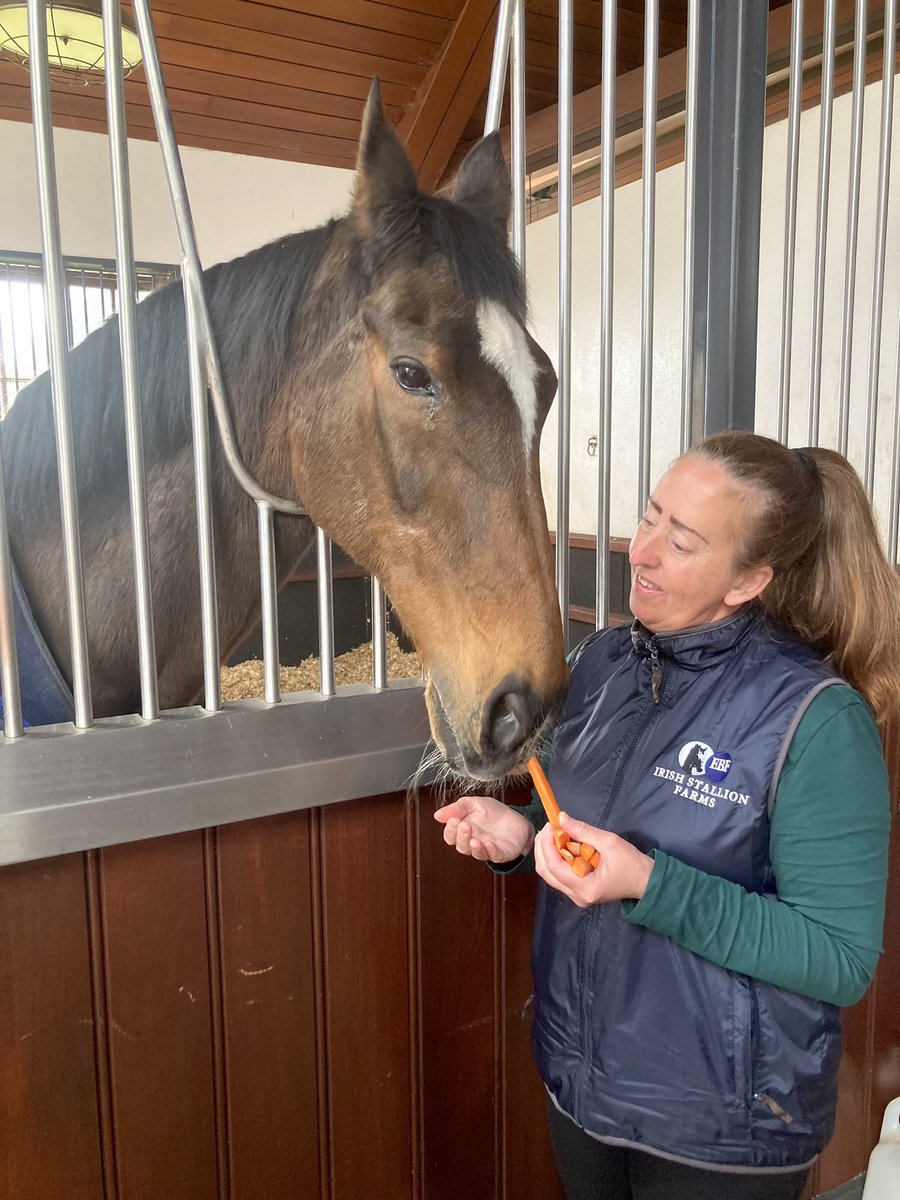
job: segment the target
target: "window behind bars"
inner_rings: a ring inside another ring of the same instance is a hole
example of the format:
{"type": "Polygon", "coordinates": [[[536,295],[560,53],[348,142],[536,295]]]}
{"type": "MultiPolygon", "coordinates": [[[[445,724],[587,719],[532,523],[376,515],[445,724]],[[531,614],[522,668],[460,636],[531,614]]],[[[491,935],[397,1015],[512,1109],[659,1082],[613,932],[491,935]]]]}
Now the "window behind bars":
{"type": "MultiPolygon", "coordinates": [[[[20,389],[47,369],[48,358],[43,269],[40,254],[0,253],[0,419],[5,415],[20,389]]],[[[67,319],[70,345],[76,345],[118,309],[118,284],[115,262],[65,257],[67,319]]],[[[138,301],[177,277],[178,268],[160,264],[136,264],[135,283],[138,301]]]]}

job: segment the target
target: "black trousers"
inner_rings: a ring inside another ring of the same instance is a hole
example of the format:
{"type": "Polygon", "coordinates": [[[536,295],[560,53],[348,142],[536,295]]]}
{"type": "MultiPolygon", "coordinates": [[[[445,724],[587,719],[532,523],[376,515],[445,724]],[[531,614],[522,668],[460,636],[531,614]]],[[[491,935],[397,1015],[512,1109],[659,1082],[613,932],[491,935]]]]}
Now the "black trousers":
{"type": "Polygon", "coordinates": [[[794,1172],[745,1174],[719,1171],[679,1164],[638,1150],[607,1145],[590,1136],[557,1109],[548,1096],[547,1111],[550,1135],[557,1167],[568,1200],[799,1200],[810,1168],[794,1172]]]}

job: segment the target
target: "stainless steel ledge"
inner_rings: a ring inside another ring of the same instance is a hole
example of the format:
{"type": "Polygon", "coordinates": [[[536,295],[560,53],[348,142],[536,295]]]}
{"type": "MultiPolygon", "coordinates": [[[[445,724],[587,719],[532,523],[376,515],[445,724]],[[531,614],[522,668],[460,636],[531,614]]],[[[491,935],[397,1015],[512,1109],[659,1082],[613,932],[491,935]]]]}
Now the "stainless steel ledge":
{"type": "Polygon", "coordinates": [[[149,723],[137,717],[101,721],[91,730],[76,730],[72,724],[48,727],[0,744],[0,865],[14,863],[404,789],[419,765],[430,734],[420,681],[397,682],[381,693],[362,686],[344,688],[332,699],[304,693],[270,706],[260,701],[231,702],[219,714],[193,709],[172,711],[149,723]]]}

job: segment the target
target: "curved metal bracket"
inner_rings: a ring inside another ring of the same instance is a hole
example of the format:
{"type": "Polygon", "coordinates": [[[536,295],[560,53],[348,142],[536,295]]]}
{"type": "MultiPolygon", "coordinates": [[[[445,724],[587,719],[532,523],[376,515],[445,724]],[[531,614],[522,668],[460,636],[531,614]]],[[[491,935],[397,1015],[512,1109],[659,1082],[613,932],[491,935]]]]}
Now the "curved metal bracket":
{"type": "Polygon", "coordinates": [[[184,281],[194,296],[208,372],[209,390],[218,431],[229,467],[241,487],[251,498],[280,512],[297,516],[308,516],[306,509],[297,502],[276,496],[265,490],[244,464],[236,440],[223,376],[206,299],[201,268],[184,175],[170,114],[148,0],[134,0],[133,8],[143,55],[149,95],[173,207],[181,249],[184,281]]]}

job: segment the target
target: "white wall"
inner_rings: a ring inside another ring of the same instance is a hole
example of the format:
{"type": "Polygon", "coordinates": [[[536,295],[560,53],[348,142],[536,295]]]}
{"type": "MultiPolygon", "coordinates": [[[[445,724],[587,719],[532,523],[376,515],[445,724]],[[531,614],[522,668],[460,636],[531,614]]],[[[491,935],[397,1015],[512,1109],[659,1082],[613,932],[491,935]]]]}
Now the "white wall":
{"type": "MultiPolygon", "coordinates": [[[[226,260],[282,234],[314,226],[347,208],[353,179],[350,171],[185,148],[182,153],[203,264],[226,260]]],[[[636,516],[640,349],[641,181],[616,191],[611,532],[629,537],[636,516]]],[[[599,433],[598,324],[599,320],[600,202],[597,198],[574,209],[571,489],[570,527],[573,532],[596,532],[597,459],[587,456],[588,438],[599,433]]],[[[652,470],[656,478],[677,452],[680,414],[683,203],[683,167],[680,163],[657,174],[657,203],[652,470]]],[[[781,290],[787,127],[785,122],[767,128],[764,147],[757,428],[774,434],[780,367],[781,290]]],[[[95,134],[57,129],[55,136],[64,253],[113,259],[114,247],[106,138],[95,134]]],[[[809,371],[818,158],[818,109],[802,117],[792,373],[792,444],[804,444],[809,371]]],[[[835,101],[824,340],[821,438],[826,445],[833,440],[837,404],[849,162],[851,97],[835,101]]],[[[869,332],[881,87],[874,83],[867,91],[853,353],[851,458],[861,467],[869,332]]],[[[31,125],[0,121],[3,169],[0,173],[0,250],[41,250],[31,125]]],[[[178,262],[178,244],[158,149],[154,142],[129,142],[136,257],[144,261],[178,262]]],[[[880,386],[881,410],[876,498],[880,514],[886,514],[900,281],[900,186],[895,184],[890,212],[880,386]]],[[[528,226],[527,261],[533,330],[552,358],[557,362],[557,218],[551,217],[528,226]]],[[[542,466],[550,525],[555,525],[556,408],[554,404],[542,441],[542,466]]],[[[895,94],[894,179],[900,178],[900,88],[895,94]]]]}
{"type": "MultiPolygon", "coordinates": [[[[352,171],[185,147],[181,152],[200,253],[204,266],[226,260],[284,234],[315,226],[348,207],[353,175],[352,171]]],[[[110,259],[115,257],[109,161],[106,137],[98,134],[61,129],[54,131],[63,254],[110,259]]],[[[0,144],[3,152],[0,173],[0,251],[40,251],[41,243],[31,124],[0,120],[0,144]]],[[[178,263],[180,252],[159,150],[156,143],[131,139],[128,145],[132,196],[135,257],[143,262],[178,263]]]]}
{"type": "MultiPolygon", "coordinates": [[[[637,514],[638,419],[640,400],[641,181],[617,189],[615,200],[612,477],[611,530],[614,536],[630,536],[637,514]]],[[[596,533],[598,459],[587,456],[588,437],[599,434],[599,348],[600,198],[576,206],[573,215],[573,312],[570,527],[573,532],[596,533]]],[[[680,163],[657,174],[657,193],[652,470],[655,479],[677,453],[680,421],[684,169],[680,163]]],[[[786,121],[765,130],[758,350],[757,431],[776,436],[780,362],[781,308],[787,143],[786,121]]],[[[822,377],[822,444],[834,444],[838,395],[849,170],[851,96],[835,100],[828,233],[822,377]]],[[[802,116],[792,362],[791,445],[807,445],[805,418],[809,383],[818,169],[819,109],[802,116]]],[[[850,458],[862,469],[874,252],[881,85],[867,87],[852,355],[850,458]]],[[[889,215],[881,368],[876,500],[883,527],[886,523],[900,296],[900,186],[895,181],[889,215]]],[[[558,220],[554,215],[528,227],[526,255],[533,332],[556,363],[558,342],[557,273],[558,220]]],[[[542,440],[542,471],[550,523],[555,525],[556,451],[557,429],[555,404],[542,440]]],[[[896,89],[894,110],[893,179],[900,177],[900,91],[896,89]]]]}

